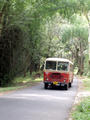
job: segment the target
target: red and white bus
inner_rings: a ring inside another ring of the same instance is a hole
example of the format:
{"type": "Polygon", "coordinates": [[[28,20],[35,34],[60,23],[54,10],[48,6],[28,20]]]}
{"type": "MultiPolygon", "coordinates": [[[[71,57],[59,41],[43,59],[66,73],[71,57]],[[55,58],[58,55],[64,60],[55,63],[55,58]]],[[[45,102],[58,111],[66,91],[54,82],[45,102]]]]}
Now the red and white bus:
{"type": "Polygon", "coordinates": [[[62,58],[47,58],[45,62],[44,69],[44,88],[47,89],[49,85],[50,86],[52,87],[55,86],[64,86],[66,91],[67,90],[68,90],[69,87],[71,87],[73,80],[73,64],[70,60],[62,58]]]}

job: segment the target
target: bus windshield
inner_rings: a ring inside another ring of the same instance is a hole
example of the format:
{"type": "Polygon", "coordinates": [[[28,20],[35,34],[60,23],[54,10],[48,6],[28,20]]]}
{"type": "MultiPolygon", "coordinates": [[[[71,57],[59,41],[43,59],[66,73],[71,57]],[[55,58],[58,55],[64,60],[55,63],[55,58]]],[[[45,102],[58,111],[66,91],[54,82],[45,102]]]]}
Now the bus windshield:
{"type": "Polygon", "coordinates": [[[56,61],[46,61],[46,69],[50,69],[48,70],[52,69],[50,70],[56,70],[56,61]]]}
{"type": "Polygon", "coordinates": [[[67,62],[58,62],[57,70],[66,71],[68,71],[68,67],[69,63],[67,62]]]}

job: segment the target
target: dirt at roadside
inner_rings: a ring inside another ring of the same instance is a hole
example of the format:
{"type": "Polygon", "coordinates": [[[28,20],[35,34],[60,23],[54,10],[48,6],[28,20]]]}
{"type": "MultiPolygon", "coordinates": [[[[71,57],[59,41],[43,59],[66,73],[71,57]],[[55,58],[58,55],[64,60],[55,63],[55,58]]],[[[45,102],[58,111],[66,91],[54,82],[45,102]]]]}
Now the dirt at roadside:
{"type": "MultiPolygon", "coordinates": [[[[22,83],[19,84],[15,86],[19,87],[21,88],[16,88],[12,90],[8,90],[3,92],[0,92],[0,96],[2,96],[2,95],[10,93],[15,91],[18,90],[30,87],[34,86],[40,83],[41,82],[29,82],[24,84],[22,83]]],[[[14,85],[13,87],[15,87],[14,85]]]]}
{"type": "Polygon", "coordinates": [[[78,91],[73,105],[72,109],[70,113],[69,120],[73,120],[72,117],[71,113],[73,113],[71,112],[75,110],[75,106],[80,103],[81,100],[85,97],[86,97],[90,96],[90,91],[86,91],[84,88],[83,79],[85,79],[85,77],[81,77],[77,76],[78,82],[78,91]]]}
{"type": "Polygon", "coordinates": [[[78,80],[79,86],[77,95],[75,99],[74,105],[79,103],[81,100],[82,99],[85,97],[86,97],[90,96],[90,91],[88,91],[84,90],[83,79],[85,79],[85,77],[78,77],[78,80]]]}

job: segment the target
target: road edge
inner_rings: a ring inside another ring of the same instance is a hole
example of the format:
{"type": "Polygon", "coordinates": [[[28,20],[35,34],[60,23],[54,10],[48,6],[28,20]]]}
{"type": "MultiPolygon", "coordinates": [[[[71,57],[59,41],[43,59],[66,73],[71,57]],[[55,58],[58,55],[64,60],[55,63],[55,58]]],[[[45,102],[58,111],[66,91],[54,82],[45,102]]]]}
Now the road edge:
{"type": "Polygon", "coordinates": [[[79,76],[75,76],[75,77],[77,80],[77,90],[74,101],[72,104],[72,105],[71,109],[69,113],[69,117],[68,120],[73,120],[72,117],[72,111],[74,111],[76,103],[77,103],[77,97],[79,93],[80,89],[80,81],[78,77],[79,76]]]}

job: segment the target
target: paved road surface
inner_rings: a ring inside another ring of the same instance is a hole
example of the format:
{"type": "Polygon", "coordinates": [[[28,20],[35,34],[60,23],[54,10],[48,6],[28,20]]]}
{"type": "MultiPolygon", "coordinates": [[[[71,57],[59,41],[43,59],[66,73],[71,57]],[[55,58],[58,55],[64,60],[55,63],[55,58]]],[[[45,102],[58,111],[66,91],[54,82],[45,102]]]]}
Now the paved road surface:
{"type": "Polygon", "coordinates": [[[68,91],[60,89],[53,89],[45,90],[43,87],[43,83],[40,83],[39,85],[32,87],[10,93],[6,95],[0,97],[0,120],[68,120],[70,110],[74,101],[77,90],[78,83],[76,78],[75,77],[74,82],[72,88],[71,87],[68,91]]]}

